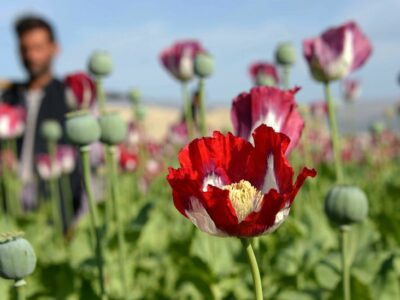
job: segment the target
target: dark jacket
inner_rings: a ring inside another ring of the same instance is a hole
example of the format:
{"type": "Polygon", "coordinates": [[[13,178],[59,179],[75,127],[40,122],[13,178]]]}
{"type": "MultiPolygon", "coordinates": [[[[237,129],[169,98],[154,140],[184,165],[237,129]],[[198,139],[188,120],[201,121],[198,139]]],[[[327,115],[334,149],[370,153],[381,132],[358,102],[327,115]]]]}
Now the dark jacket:
{"type": "MultiPolygon", "coordinates": [[[[68,144],[65,134],[65,115],[68,111],[65,96],[65,88],[64,83],[56,79],[52,79],[44,89],[44,94],[38,113],[36,122],[34,148],[34,158],[38,153],[47,153],[47,143],[41,135],[40,133],[40,129],[42,122],[48,119],[54,119],[58,121],[63,129],[63,135],[59,142],[61,144],[68,144]]],[[[1,100],[11,105],[20,105],[25,106],[25,100],[24,93],[26,85],[25,84],[15,83],[5,90],[1,98],[1,100]]],[[[77,167],[71,177],[71,186],[74,199],[74,205],[76,211],[80,205],[80,201],[82,189],[81,186],[81,177],[77,167]]],[[[20,155],[23,139],[22,137],[17,140],[17,145],[18,155],[20,155]]],[[[35,170],[35,166],[33,166],[33,170],[35,170]]]]}

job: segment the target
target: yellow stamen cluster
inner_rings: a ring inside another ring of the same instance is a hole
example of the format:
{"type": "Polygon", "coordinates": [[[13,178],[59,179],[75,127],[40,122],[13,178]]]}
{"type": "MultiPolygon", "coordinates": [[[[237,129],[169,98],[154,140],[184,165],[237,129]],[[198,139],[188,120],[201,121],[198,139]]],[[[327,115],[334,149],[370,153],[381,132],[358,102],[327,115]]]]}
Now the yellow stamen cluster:
{"type": "Polygon", "coordinates": [[[256,209],[259,203],[263,196],[261,192],[251,185],[251,183],[245,180],[242,180],[237,183],[233,183],[229,185],[223,187],[224,190],[229,190],[229,197],[237,216],[239,223],[243,221],[246,217],[256,209]]]}

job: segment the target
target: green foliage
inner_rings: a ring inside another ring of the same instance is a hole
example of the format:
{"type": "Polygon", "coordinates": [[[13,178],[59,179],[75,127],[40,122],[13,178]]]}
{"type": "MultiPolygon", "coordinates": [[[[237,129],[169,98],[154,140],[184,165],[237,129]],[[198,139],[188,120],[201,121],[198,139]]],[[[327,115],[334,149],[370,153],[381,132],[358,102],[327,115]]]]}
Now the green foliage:
{"type": "MultiPolygon", "coordinates": [[[[133,175],[121,174],[119,180],[123,197],[121,201],[127,248],[129,285],[132,299],[252,299],[252,278],[239,241],[233,238],[220,238],[209,236],[199,231],[174,208],[170,190],[166,183],[164,174],[154,181],[147,192],[142,194],[133,186],[133,175]]],[[[319,166],[317,179],[306,183],[296,199],[289,218],[275,233],[258,238],[257,252],[266,298],[283,300],[342,299],[340,256],[337,225],[329,223],[324,212],[324,196],[331,187],[333,171],[327,165],[319,166]]],[[[366,192],[370,204],[369,219],[351,227],[348,252],[352,260],[351,277],[352,299],[380,299],[385,300],[400,299],[400,203],[397,198],[400,192],[399,164],[388,163],[377,167],[370,164],[348,166],[346,172],[354,183],[366,192]]],[[[93,253],[93,244],[87,215],[83,215],[63,240],[57,236],[48,220],[48,212],[44,207],[37,212],[15,220],[0,219],[1,232],[22,230],[26,232],[25,238],[32,243],[38,258],[37,270],[28,279],[27,291],[28,299],[98,299],[99,289],[96,279],[97,274],[93,253]]],[[[103,233],[105,244],[105,278],[110,299],[122,299],[122,287],[119,274],[116,229],[112,222],[104,224],[103,233]]],[[[12,294],[12,281],[0,280],[0,299],[8,300],[12,294]]],[[[100,219],[107,219],[104,211],[100,219]]]]}

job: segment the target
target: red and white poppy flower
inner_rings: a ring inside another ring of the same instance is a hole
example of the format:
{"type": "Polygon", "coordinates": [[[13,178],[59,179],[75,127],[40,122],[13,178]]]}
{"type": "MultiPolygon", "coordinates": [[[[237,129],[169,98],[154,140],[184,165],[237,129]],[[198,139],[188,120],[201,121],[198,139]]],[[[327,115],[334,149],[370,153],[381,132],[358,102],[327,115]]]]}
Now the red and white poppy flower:
{"type": "Polygon", "coordinates": [[[249,73],[252,79],[254,85],[260,86],[262,85],[271,86],[275,86],[279,84],[279,78],[277,70],[275,65],[267,62],[257,62],[252,64],[251,64],[249,68],[249,73]]]}
{"type": "Polygon", "coordinates": [[[77,153],[73,147],[68,145],[59,145],[57,148],[57,160],[59,161],[62,171],[63,174],[69,174],[73,172],[76,166],[77,153]]]}
{"type": "Polygon", "coordinates": [[[284,134],[277,133],[270,127],[262,125],[253,132],[254,145],[244,139],[230,134],[224,135],[216,131],[213,136],[194,140],[180,151],[179,157],[180,169],[169,168],[167,179],[172,188],[174,205],[180,213],[186,217],[201,230],[209,234],[217,236],[226,236],[249,237],[261,235],[274,231],[287,218],[292,204],[297,193],[307,177],[316,175],[316,171],[304,167],[293,184],[293,170],[286,158],[285,153],[290,141],[284,134]]]}
{"type": "Polygon", "coordinates": [[[0,139],[10,139],[18,137],[22,135],[24,131],[25,127],[25,111],[22,107],[18,106],[14,106],[4,103],[0,103],[0,139]]]}
{"type": "Polygon", "coordinates": [[[199,42],[192,40],[183,40],[175,43],[171,46],[162,51],[160,55],[160,59],[163,65],[171,75],[175,77],[176,79],[184,82],[190,80],[194,75],[194,60],[197,54],[205,51],[199,42]]]}
{"type": "Polygon", "coordinates": [[[96,90],[94,81],[92,80],[90,76],[83,72],[76,72],[65,77],[66,94],[66,98],[67,104],[69,108],[74,110],[83,109],[87,109],[92,106],[95,100],[96,94],[96,90]]]}
{"type": "Polygon", "coordinates": [[[331,81],[343,78],[353,71],[361,67],[366,61],[372,52],[372,47],[368,39],[363,33],[359,27],[355,22],[348,22],[340,26],[331,28],[323,32],[320,37],[306,39],[303,43],[303,48],[304,56],[308,63],[311,73],[315,80],[325,82],[331,81]]]}
{"type": "Polygon", "coordinates": [[[44,180],[49,180],[59,178],[62,173],[62,168],[60,160],[57,158],[53,160],[54,159],[51,159],[50,155],[46,153],[41,153],[43,154],[37,154],[36,157],[36,166],[37,172],[41,179],[44,180]]]}
{"type": "Polygon", "coordinates": [[[138,155],[135,151],[131,151],[124,145],[122,144],[118,146],[118,159],[120,167],[123,171],[128,172],[132,172],[136,170],[138,166],[138,155]]]}
{"type": "Polygon", "coordinates": [[[251,139],[251,134],[255,128],[262,124],[272,127],[275,131],[286,134],[290,139],[290,144],[288,148],[288,154],[298,142],[304,127],[304,122],[300,114],[297,110],[294,95],[299,90],[298,88],[287,91],[272,87],[256,87],[251,89],[249,93],[245,92],[236,97],[233,101],[231,109],[231,117],[235,134],[246,139],[251,139]]]}

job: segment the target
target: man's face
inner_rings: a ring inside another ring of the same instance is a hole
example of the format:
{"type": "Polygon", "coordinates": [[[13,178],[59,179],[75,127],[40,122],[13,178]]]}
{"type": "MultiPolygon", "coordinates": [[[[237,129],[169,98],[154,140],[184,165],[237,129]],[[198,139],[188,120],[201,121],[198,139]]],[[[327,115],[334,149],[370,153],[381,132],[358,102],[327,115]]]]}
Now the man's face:
{"type": "Polygon", "coordinates": [[[46,30],[41,28],[36,28],[38,29],[33,29],[26,32],[20,36],[19,42],[21,59],[25,68],[28,72],[30,76],[34,78],[39,76],[49,71],[53,59],[58,51],[58,47],[56,43],[51,40],[49,34],[46,30]]]}

